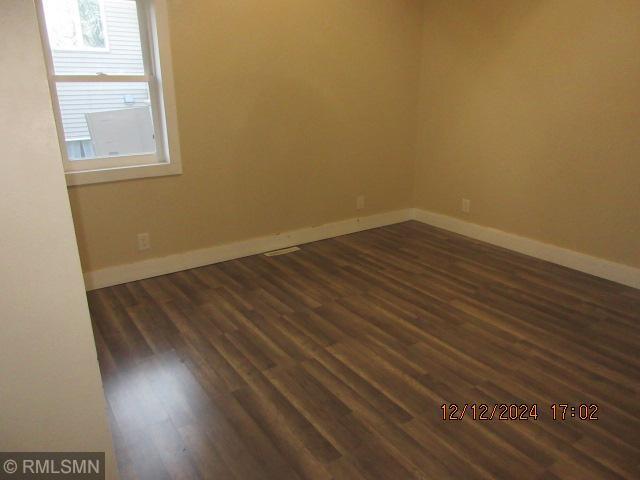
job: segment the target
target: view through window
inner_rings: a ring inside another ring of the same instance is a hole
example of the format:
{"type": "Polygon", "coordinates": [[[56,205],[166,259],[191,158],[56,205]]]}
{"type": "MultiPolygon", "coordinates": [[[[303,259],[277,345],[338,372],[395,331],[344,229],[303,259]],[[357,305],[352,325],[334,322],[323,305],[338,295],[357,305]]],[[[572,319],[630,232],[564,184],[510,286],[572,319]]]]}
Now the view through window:
{"type": "Polygon", "coordinates": [[[145,10],[134,0],[41,0],[51,57],[52,79],[55,85],[55,95],[66,148],[65,159],[67,170],[131,166],[155,163],[161,160],[156,155],[160,121],[157,86],[152,66],[152,53],[145,10]]]}

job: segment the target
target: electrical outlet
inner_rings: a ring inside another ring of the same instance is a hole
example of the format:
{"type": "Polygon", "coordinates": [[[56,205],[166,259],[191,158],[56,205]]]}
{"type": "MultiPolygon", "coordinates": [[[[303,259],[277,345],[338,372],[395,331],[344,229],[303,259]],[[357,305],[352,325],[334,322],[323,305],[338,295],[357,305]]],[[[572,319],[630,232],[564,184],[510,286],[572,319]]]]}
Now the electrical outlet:
{"type": "Polygon", "coordinates": [[[363,210],[365,207],[365,196],[363,195],[361,195],[356,198],[356,209],[359,210],[363,210]]]}
{"type": "Polygon", "coordinates": [[[137,235],[137,243],[138,251],[142,251],[149,250],[151,247],[150,241],[150,237],[149,233],[142,233],[137,235]]]}
{"type": "Polygon", "coordinates": [[[469,199],[462,199],[462,212],[465,213],[470,213],[471,205],[471,203],[469,199]]]}

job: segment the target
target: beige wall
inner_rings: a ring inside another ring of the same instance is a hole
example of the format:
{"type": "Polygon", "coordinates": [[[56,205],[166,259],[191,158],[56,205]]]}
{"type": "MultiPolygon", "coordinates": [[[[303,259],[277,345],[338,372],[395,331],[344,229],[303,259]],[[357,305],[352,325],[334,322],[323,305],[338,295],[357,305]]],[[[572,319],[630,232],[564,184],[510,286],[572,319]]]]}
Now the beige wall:
{"type": "Polygon", "coordinates": [[[0,65],[4,73],[0,77],[0,144],[2,148],[2,172],[0,184],[0,264],[0,451],[106,451],[110,469],[107,478],[116,479],[116,474],[103,394],[66,189],[33,4],[24,0],[1,0],[0,45],[12,47],[0,49],[0,65]]]}
{"type": "Polygon", "coordinates": [[[205,1],[168,0],[184,175],[71,188],[70,193],[84,270],[92,270],[409,206],[423,208],[633,266],[640,266],[640,187],[640,47],[640,4],[635,0],[447,0],[205,1]],[[150,231],[153,249],[142,254],[136,251],[135,235],[150,231]],[[355,211],[355,196],[367,195],[366,211],[355,211]],[[471,215],[459,212],[462,197],[472,200],[471,215]]]}
{"type": "Polygon", "coordinates": [[[70,188],[70,196],[85,271],[355,217],[411,206],[421,27],[422,0],[274,0],[208,1],[169,0],[169,17],[184,175],[70,188]],[[141,232],[151,233],[152,249],[144,254],[136,252],[135,235],[141,232]],[[356,212],[356,195],[366,195],[365,212],[356,212]]]}
{"type": "Polygon", "coordinates": [[[420,143],[415,182],[416,206],[640,268],[640,3],[636,0],[457,0],[428,0],[425,12],[420,133],[420,143]],[[462,197],[472,200],[472,213],[466,216],[459,212],[462,197]]]}

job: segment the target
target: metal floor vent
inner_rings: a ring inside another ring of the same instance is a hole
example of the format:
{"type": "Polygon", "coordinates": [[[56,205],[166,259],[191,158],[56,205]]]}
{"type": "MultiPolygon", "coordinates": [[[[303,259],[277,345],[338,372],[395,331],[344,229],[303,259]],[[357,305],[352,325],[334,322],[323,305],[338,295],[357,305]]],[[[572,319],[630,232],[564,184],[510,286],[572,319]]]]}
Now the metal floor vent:
{"type": "Polygon", "coordinates": [[[287,248],[265,253],[264,255],[268,257],[284,255],[295,252],[300,250],[300,248],[298,247],[289,247],[291,248],[287,248]]]}

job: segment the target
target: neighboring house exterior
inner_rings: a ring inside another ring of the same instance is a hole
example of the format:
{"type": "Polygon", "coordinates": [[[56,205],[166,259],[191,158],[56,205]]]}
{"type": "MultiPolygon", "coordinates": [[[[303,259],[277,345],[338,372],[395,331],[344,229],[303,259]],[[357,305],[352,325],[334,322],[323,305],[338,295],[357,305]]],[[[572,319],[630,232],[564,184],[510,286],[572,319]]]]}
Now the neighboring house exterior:
{"type": "MultiPolygon", "coordinates": [[[[144,70],[135,0],[48,0],[52,19],[48,28],[56,75],[82,75],[109,74],[144,75],[144,70]],[[56,23],[56,12],[62,19],[56,23]]],[[[57,90],[65,136],[70,160],[95,156],[85,113],[116,110],[150,105],[148,88],[145,83],[98,83],[94,82],[78,83],[57,83],[57,90]]]]}

